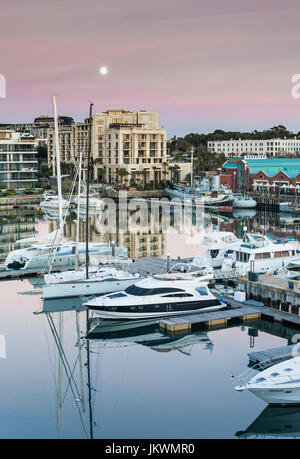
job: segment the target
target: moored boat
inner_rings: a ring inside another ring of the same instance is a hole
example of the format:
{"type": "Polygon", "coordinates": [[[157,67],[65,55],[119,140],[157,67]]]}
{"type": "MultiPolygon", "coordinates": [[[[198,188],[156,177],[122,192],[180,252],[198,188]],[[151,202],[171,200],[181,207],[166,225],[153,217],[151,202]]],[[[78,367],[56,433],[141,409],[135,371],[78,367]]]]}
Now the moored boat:
{"type": "Polygon", "coordinates": [[[270,404],[283,405],[287,405],[300,404],[300,356],[293,357],[294,358],[281,362],[255,374],[255,375],[248,379],[246,373],[234,379],[239,383],[235,386],[235,390],[240,391],[248,390],[252,393],[266,402],[270,404]]]}
{"type": "Polygon", "coordinates": [[[89,267],[89,275],[87,279],[85,266],[75,270],[58,273],[48,274],[44,276],[46,284],[43,287],[43,293],[44,299],[64,298],[88,295],[101,295],[122,290],[137,282],[140,277],[139,273],[133,274],[126,271],[112,267],[89,267]]]}
{"type": "Polygon", "coordinates": [[[240,194],[236,194],[235,196],[234,194],[233,207],[233,208],[250,209],[256,208],[257,204],[257,203],[254,199],[249,196],[240,194]]]}
{"type": "Polygon", "coordinates": [[[208,282],[204,281],[189,274],[174,274],[173,276],[169,273],[164,279],[164,275],[149,277],[134,284],[123,291],[116,293],[102,296],[89,301],[85,304],[90,310],[95,311],[101,318],[118,319],[134,319],[155,318],[200,312],[217,310],[223,308],[224,304],[214,297],[207,286],[208,282]]]}

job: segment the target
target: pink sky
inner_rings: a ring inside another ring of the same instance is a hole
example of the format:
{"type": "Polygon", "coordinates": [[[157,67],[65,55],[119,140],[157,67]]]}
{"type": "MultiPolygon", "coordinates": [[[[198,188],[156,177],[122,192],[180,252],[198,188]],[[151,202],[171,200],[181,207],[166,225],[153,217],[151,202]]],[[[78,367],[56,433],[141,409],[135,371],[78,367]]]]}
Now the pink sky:
{"type": "Polygon", "coordinates": [[[195,132],[207,132],[216,129],[264,129],[280,123],[295,131],[299,131],[300,100],[291,97],[291,76],[300,72],[299,46],[300,38],[299,18],[300,6],[298,0],[242,0],[184,0],[84,0],[2,0],[1,5],[0,30],[1,62],[0,71],[7,79],[7,99],[0,99],[0,122],[30,121],[39,114],[52,114],[51,95],[56,94],[60,114],[72,116],[80,122],[87,115],[89,102],[93,100],[95,111],[99,112],[109,108],[146,109],[159,111],[161,125],[166,128],[169,136],[195,132]],[[103,64],[110,70],[107,76],[100,76],[99,68],[103,64]]]}

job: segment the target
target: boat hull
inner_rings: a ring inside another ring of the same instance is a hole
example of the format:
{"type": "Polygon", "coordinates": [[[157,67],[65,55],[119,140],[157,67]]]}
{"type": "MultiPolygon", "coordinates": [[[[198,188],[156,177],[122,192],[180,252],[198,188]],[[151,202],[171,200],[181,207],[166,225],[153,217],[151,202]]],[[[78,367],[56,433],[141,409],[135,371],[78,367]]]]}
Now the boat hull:
{"type": "Polygon", "coordinates": [[[136,283],[137,279],[133,278],[131,279],[125,279],[114,281],[110,280],[104,281],[82,281],[51,284],[43,286],[43,293],[44,299],[55,299],[62,298],[83,296],[94,295],[101,295],[109,293],[116,292],[123,290],[135,283],[136,283]]]}
{"type": "Polygon", "coordinates": [[[180,315],[184,315],[196,313],[213,311],[221,309],[226,306],[226,305],[217,300],[208,300],[201,302],[197,301],[189,304],[179,303],[155,305],[156,304],[150,305],[130,306],[126,307],[124,306],[111,308],[107,306],[101,306],[85,304],[89,309],[94,311],[102,319],[131,320],[153,318],[160,318],[180,315]]]}
{"type": "Polygon", "coordinates": [[[232,206],[233,202],[233,198],[229,196],[230,197],[212,198],[208,198],[201,194],[184,192],[174,189],[169,188],[165,188],[166,193],[168,194],[171,199],[176,198],[182,201],[194,201],[199,200],[199,203],[203,204],[205,207],[226,206],[232,206]]]}
{"type": "Polygon", "coordinates": [[[233,208],[242,209],[252,209],[256,208],[257,204],[257,202],[253,199],[234,199],[233,202],[233,208]]]}
{"type": "Polygon", "coordinates": [[[249,388],[249,391],[269,404],[274,405],[300,405],[300,387],[295,385],[289,385],[289,387],[284,388],[280,389],[270,388],[249,388]]]}

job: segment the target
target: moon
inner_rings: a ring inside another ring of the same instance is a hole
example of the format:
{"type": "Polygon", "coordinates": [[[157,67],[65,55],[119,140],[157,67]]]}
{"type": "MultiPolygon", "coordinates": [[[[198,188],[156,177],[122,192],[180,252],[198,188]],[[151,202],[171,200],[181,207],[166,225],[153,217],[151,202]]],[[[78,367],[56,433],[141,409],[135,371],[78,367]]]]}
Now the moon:
{"type": "Polygon", "coordinates": [[[101,68],[100,66],[100,74],[102,75],[106,75],[108,72],[108,70],[106,66],[102,66],[101,68]]]}

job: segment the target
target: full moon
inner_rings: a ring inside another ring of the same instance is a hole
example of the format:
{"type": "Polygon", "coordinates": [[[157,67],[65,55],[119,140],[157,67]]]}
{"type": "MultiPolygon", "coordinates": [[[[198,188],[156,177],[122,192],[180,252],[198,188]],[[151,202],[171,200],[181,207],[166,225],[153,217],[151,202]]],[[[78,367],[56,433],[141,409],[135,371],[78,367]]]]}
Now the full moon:
{"type": "Polygon", "coordinates": [[[107,67],[103,66],[101,67],[100,68],[100,73],[103,75],[105,75],[109,72],[108,71],[107,67]]]}

